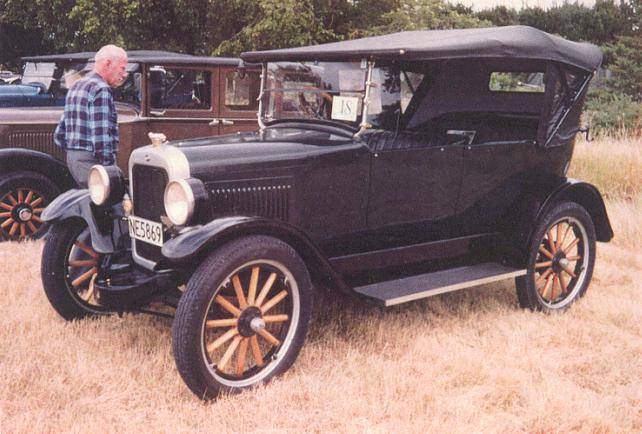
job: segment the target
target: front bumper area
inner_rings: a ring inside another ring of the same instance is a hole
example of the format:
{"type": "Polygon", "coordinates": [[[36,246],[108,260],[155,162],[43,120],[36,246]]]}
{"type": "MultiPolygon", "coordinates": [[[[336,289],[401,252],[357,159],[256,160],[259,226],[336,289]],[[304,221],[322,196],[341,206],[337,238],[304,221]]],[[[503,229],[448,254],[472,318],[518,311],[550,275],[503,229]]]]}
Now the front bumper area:
{"type": "Polygon", "coordinates": [[[177,274],[172,270],[166,270],[159,272],[146,270],[136,265],[122,267],[122,264],[116,264],[121,267],[110,268],[108,272],[97,278],[94,285],[99,295],[100,305],[118,311],[135,310],[150,303],[156,297],[176,289],[178,282],[177,274]]]}

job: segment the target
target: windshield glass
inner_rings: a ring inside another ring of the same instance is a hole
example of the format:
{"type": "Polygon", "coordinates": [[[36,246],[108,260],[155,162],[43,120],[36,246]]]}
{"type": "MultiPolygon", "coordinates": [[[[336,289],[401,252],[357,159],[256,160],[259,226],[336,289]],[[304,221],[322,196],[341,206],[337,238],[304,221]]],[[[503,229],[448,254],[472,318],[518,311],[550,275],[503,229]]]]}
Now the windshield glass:
{"type": "Polygon", "coordinates": [[[22,84],[28,84],[44,86],[48,90],[54,78],[56,70],[56,65],[52,62],[26,62],[23,73],[22,84]]]}
{"type": "MultiPolygon", "coordinates": [[[[82,78],[93,69],[93,62],[82,61],[66,62],[26,62],[23,73],[22,84],[37,86],[44,89],[43,95],[49,95],[53,97],[58,105],[63,105],[66,94],[76,81],[82,78]]],[[[141,80],[140,65],[136,63],[127,63],[128,76],[124,83],[113,91],[114,99],[117,102],[130,104],[140,111],[141,91],[141,80]]]]}
{"type": "MultiPolygon", "coordinates": [[[[354,62],[311,62],[282,62],[268,63],[262,111],[264,121],[269,122],[277,120],[294,119],[324,120],[342,124],[356,129],[361,125],[368,67],[366,61],[354,62]]],[[[400,88],[399,75],[392,67],[374,65],[372,72],[372,86],[370,90],[366,121],[374,128],[386,127],[397,119],[399,111],[400,88]]]]}

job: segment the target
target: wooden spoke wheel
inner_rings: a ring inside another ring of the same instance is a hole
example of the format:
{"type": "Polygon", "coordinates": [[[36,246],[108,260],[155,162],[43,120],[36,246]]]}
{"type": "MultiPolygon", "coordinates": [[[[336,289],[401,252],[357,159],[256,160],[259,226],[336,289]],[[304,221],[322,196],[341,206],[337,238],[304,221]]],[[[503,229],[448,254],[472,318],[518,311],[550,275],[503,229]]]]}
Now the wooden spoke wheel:
{"type": "Polygon", "coordinates": [[[262,236],[253,236],[240,239],[215,250],[199,267],[190,280],[186,291],[179,303],[173,328],[173,348],[178,370],[190,389],[201,398],[213,398],[221,392],[236,392],[268,380],[288,369],[294,361],[303,343],[309,323],[312,298],[310,277],[302,260],[290,246],[274,238],[262,236]]]}
{"type": "Polygon", "coordinates": [[[51,200],[58,194],[58,190],[52,182],[40,174],[29,172],[15,172],[0,176],[0,240],[23,240],[41,237],[46,228],[40,216],[51,200]]]}
{"type": "Polygon", "coordinates": [[[547,311],[562,309],[584,294],[591,278],[595,257],[595,232],[592,220],[584,208],[572,202],[558,205],[546,216],[537,231],[532,244],[527,275],[523,278],[517,280],[518,295],[523,306],[547,311]]]}
{"type": "Polygon", "coordinates": [[[260,372],[267,362],[271,361],[288,337],[292,320],[297,321],[299,314],[298,291],[287,271],[278,264],[263,261],[248,264],[234,273],[219,289],[209,308],[203,336],[203,344],[205,351],[205,357],[214,375],[220,376],[222,380],[246,380],[260,372]]]}
{"type": "Polygon", "coordinates": [[[90,232],[85,222],[79,219],[69,219],[53,225],[47,238],[42,257],[42,279],[45,292],[52,305],[61,316],[68,320],[107,313],[109,311],[101,306],[99,295],[95,289],[94,282],[100,269],[102,257],[92,247],[90,232]]]}
{"type": "Polygon", "coordinates": [[[80,303],[85,304],[91,308],[100,308],[99,298],[94,287],[94,281],[97,275],[101,259],[101,255],[94,251],[91,245],[91,240],[88,228],[85,228],[72,243],[69,247],[69,251],[66,262],[67,273],[65,277],[68,290],[71,292],[72,296],[77,297],[80,303]]]}

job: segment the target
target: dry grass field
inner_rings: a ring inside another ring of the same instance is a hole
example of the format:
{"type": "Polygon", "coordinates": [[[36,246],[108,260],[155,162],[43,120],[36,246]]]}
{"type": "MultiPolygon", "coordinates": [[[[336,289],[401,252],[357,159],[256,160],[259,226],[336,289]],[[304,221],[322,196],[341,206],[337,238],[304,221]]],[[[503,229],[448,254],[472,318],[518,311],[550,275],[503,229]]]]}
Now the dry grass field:
{"type": "Polygon", "coordinates": [[[292,432],[642,432],[642,174],[640,140],[606,141],[578,145],[572,174],[594,182],[609,194],[608,207],[616,235],[612,243],[599,245],[594,279],[586,296],[567,313],[549,316],[519,309],[512,281],[436,297],[388,309],[359,305],[343,300],[325,299],[323,312],[317,314],[299,360],[285,376],[253,391],[205,404],[193,397],[178,376],[171,353],[170,320],[131,315],[65,323],[48,304],[41,288],[39,270],[41,243],[0,244],[0,312],[0,432],[292,432]]]}

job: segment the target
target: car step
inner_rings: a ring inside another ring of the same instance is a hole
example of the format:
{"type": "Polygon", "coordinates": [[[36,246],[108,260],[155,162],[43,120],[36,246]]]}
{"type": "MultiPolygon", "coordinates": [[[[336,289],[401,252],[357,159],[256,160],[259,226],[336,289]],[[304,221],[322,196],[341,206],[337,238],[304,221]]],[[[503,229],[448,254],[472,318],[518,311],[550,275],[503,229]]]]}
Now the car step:
{"type": "Polygon", "coordinates": [[[368,297],[385,306],[390,306],[435,295],[515,277],[527,274],[526,270],[497,263],[483,263],[478,265],[465,266],[398,279],[354,288],[356,292],[368,297]]]}

